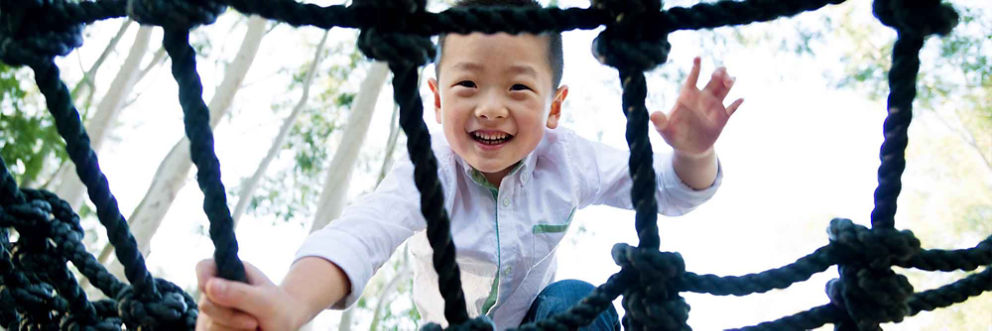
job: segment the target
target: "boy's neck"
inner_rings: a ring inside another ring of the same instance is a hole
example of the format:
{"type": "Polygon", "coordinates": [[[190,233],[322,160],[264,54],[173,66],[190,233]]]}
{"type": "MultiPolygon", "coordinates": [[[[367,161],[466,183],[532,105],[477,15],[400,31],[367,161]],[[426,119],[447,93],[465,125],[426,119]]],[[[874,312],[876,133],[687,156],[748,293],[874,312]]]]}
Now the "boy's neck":
{"type": "Polygon", "coordinates": [[[494,187],[499,188],[502,180],[517,166],[515,165],[508,168],[495,173],[490,173],[480,172],[485,178],[488,183],[494,187]]]}

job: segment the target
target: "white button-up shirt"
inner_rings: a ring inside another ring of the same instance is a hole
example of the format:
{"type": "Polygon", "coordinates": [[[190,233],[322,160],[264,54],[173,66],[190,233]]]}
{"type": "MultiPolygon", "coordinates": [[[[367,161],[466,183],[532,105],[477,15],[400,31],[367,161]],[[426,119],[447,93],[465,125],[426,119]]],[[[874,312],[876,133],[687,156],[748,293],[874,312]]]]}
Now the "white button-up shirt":
{"type": "MultiPolygon", "coordinates": [[[[438,175],[444,189],[445,205],[451,220],[451,229],[469,316],[486,314],[500,329],[518,326],[539,292],[553,280],[556,269],[555,252],[576,210],[592,204],[601,204],[630,209],[632,205],[630,194],[632,181],[628,173],[628,152],[584,139],[567,129],[547,130],[540,144],[503,179],[498,190],[452,151],[443,139],[434,139],[433,148],[439,164],[438,175]]],[[[309,256],[321,257],[338,265],[351,280],[351,293],[331,308],[343,308],[356,302],[372,275],[402,242],[412,237],[409,246],[415,258],[414,300],[423,319],[445,325],[443,304],[431,258],[432,251],[426,237],[426,224],[419,207],[419,193],[413,182],[413,166],[408,159],[401,160],[374,192],[361,197],[345,209],[341,217],[310,236],[297,253],[297,259],[309,256]]],[[[656,195],[661,215],[682,215],[711,197],[719,185],[722,174],[718,171],[717,180],[710,188],[698,191],[689,188],[676,176],[669,154],[656,154],[653,161],[658,180],[656,195]]]]}

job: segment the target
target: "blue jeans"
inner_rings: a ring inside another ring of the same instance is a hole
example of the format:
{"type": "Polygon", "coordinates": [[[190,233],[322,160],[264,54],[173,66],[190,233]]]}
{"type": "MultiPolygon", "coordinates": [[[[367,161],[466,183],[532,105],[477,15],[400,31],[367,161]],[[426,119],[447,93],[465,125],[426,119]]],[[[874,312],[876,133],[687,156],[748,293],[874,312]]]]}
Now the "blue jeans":
{"type": "MultiPolygon", "coordinates": [[[[583,281],[570,279],[552,283],[542,290],[532,304],[522,323],[529,323],[548,318],[555,314],[563,312],[575,305],[594,290],[595,286],[583,281]]],[[[620,330],[620,324],[616,310],[611,304],[606,310],[599,315],[588,325],[579,329],[584,331],[601,330],[620,330]]]]}

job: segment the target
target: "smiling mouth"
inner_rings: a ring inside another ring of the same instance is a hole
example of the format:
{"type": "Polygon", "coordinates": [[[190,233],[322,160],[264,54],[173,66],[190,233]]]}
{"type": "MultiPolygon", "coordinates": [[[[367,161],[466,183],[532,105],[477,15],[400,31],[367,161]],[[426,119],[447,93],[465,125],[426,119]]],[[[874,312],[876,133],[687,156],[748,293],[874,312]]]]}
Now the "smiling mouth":
{"type": "Polygon", "coordinates": [[[498,145],[507,142],[513,138],[513,135],[501,132],[484,132],[476,131],[470,133],[470,136],[476,141],[486,145],[498,145]]]}

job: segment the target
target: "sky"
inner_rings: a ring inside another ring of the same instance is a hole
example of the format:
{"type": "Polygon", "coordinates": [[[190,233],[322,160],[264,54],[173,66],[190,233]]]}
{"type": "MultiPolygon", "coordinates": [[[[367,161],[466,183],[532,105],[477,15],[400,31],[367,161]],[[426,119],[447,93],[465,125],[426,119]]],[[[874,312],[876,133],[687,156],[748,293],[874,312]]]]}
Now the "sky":
{"type": "MultiPolygon", "coordinates": [[[[690,272],[738,275],[785,265],[827,243],[826,228],[831,217],[845,217],[866,225],[871,210],[885,100],[869,100],[856,91],[837,89],[824,79],[824,70],[840,59],[841,48],[815,44],[817,57],[796,55],[773,48],[712,45],[706,32],[678,32],[669,36],[673,47],[668,63],[648,74],[648,109],[668,111],[677,94],[678,78],[690,69],[692,56],[703,57],[701,83],[717,66],[726,66],[737,81],[727,100],[743,97],[746,101],[732,117],[716,146],[725,178],[716,197],[688,215],[675,218],[659,217],[662,249],[681,253],[690,272]]],[[[285,92],[291,71],[309,59],[322,31],[311,28],[296,29],[281,25],[267,36],[229,116],[215,130],[224,181],[229,190],[250,173],[267,149],[287,111],[273,112],[269,105],[297,98],[298,93],[285,92]]],[[[166,66],[161,66],[135,87],[140,96],[123,112],[111,142],[98,155],[125,215],[133,210],[145,192],[159,162],[183,133],[175,86],[166,66]]],[[[626,149],[618,81],[615,70],[598,63],[588,49],[598,30],[564,33],[565,69],[563,80],[571,89],[564,108],[563,125],[588,138],[626,149]]],[[[559,279],[578,278],[599,285],[618,270],[608,251],[617,242],[636,244],[632,212],[604,207],[591,207],[577,212],[569,234],[559,249],[559,279]]],[[[699,330],[746,326],[827,303],[823,284],[837,274],[833,268],[789,289],[742,298],[684,294],[692,308],[689,324],[699,330]]],[[[200,207],[203,198],[191,178],[180,192],[153,242],[148,264],[153,273],[190,289],[195,283],[193,265],[214,252],[209,239],[196,233],[207,223],[200,207]]],[[[248,213],[237,230],[241,258],[260,267],[277,283],[285,274],[307,230],[296,223],[284,224],[248,213]]],[[[244,27],[230,28],[241,17],[229,11],[215,25],[203,28],[214,54],[224,54],[199,63],[207,101],[223,75],[223,61],[229,60],[237,49],[244,27]]],[[[119,21],[98,23],[87,30],[86,45],[74,54],[59,60],[67,82],[78,80],[80,63],[91,63],[118,26],[119,21]]],[[[370,150],[382,149],[392,106],[389,84],[382,93],[366,143],[370,150]]],[[[350,198],[366,192],[375,185],[374,171],[359,171],[352,180],[350,198]]],[[[798,21],[813,20],[812,13],[761,25],[755,35],[791,28],[798,21]]],[[[913,132],[939,138],[953,135],[945,127],[917,122],[913,132]]],[[[108,63],[121,63],[136,28],[132,27],[108,63]]],[[[934,316],[925,314],[890,329],[913,329],[926,324],[934,316]]],[[[337,312],[321,315],[314,329],[326,329],[336,324],[337,312]]],[[[110,64],[96,79],[105,89],[116,70],[110,64]]],[[[986,196],[992,184],[992,174],[985,172],[969,180],[984,183],[986,196]]],[[[335,29],[330,40],[353,40],[354,31],[335,29]]],[[[656,152],[670,150],[654,131],[651,140],[656,152]]],[[[839,8],[831,8],[826,15],[871,15],[839,8]]],[[[561,7],[586,7],[586,2],[560,1],[561,7]]],[[[355,89],[362,76],[353,74],[345,85],[355,89]]],[[[441,134],[431,115],[425,119],[432,131],[441,134]]],[[[277,159],[274,168],[287,166],[292,159],[277,159]]],[[[897,218],[897,225],[911,227],[914,221],[897,218]]],[[[981,162],[976,156],[963,158],[965,162],[981,162]]],[[[984,5],[975,0],[960,2],[976,6],[984,5]]],[[[892,33],[878,36],[880,40],[895,37],[892,33]]],[[[156,30],[152,46],[162,37],[156,30]]],[[[992,302],[988,293],[980,299],[992,302]]],[[[975,242],[960,242],[962,248],[975,242]]]]}

